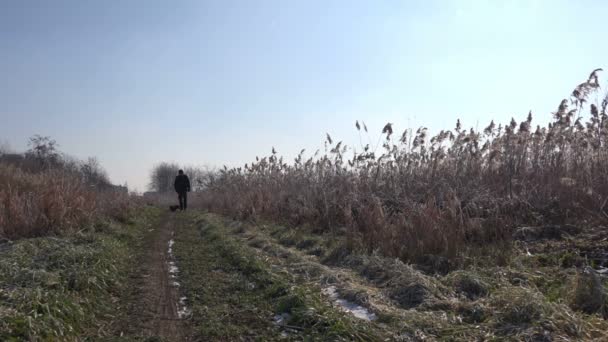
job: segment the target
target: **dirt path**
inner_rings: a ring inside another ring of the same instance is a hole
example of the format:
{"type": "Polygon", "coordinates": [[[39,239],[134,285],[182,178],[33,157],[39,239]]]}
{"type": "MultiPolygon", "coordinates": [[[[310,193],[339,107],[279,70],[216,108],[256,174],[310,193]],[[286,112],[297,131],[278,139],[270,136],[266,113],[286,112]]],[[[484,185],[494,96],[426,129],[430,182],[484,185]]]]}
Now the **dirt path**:
{"type": "Polygon", "coordinates": [[[144,258],[142,267],[143,277],[140,287],[140,306],[146,318],[142,325],[143,335],[147,337],[156,336],[171,341],[189,341],[191,336],[186,320],[180,317],[180,301],[179,290],[175,277],[177,268],[171,252],[170,243],[174,235],[175,225],[175,214],[167,213],[161,220],[158,226],[154,228],[150,241],[150,246],[144,258]]]}

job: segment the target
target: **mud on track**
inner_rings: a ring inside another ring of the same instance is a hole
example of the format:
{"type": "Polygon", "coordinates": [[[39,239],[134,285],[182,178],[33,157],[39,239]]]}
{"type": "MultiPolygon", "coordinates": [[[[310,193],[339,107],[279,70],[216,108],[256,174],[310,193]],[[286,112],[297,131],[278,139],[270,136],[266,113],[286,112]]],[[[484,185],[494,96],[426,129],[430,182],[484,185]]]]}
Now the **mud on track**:
{"type": "Polygon", "coordinates": [[[140,260],[139,270],[132,295],[134,303],[131,309],[128,332],[132,334],[147,337],[157,337],[169,341],[191,341],[191,335],[187,319],[179,316],[180,304],[179,288],[173,277],[174,271],[170,273],[174,261],[169,251],[169,242],[173,237],[175,229],[175,213],[168,213],[163,215],[158,224],[152,230],[144,243],[144,251],[140,260]]]}

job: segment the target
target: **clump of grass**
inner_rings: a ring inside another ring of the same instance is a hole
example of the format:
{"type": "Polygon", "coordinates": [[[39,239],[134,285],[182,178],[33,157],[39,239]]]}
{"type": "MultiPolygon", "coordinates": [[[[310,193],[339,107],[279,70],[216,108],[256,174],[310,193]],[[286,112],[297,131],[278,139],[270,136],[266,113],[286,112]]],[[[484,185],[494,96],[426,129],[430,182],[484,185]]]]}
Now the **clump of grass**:
{"type": "Polygon", "coordinates": [[[578,272],[574,282],[574,284],[570,301],[570,305],[573,309],[582,311],[589,314],[597,313],[604,317],[608,318],[608,307],[606,290],[599,276],[589,267],[585,267],[583,270],[578,272]]]}
{"type": "Polygon", "coordinates": [[[480,277],[471,272],[463,271],[456,271],[449,275],[448,283],[453,286],[457,293],[464,295],[467,299],[474,300],[483,297],[487,296],[489,292],[489,285],[484,282],[480,277]]]}
{"type": "Polygon", "coordinates": [[[539,292],[532,288],[520,287],[504,287],[491,294],[489,302],[492,315],[488,317],[499,335],[513,336],[520,340],[535,340],[535,338],[553,339],[558,337],[565,340],[571,339],[586,340],[601,337],[605,337],[605,333],[597,331],[598,328],[605,327],[604,323],[594,322],[593,325],[588,321],[577,315],[564,304],[547,302],[539,292]]]}
{"type": "Polygon", "coordinates": [[[492,305],[496,309],[495,313],[496,323],[499,328],[505,331],[509,331],[515,329],[525,328],[541,319],[548,311],[541,295],[527,288],[519,287],[512,287],[510,288],[504,288],[498,291],[492,296],[491,301],[492,305]]]}
{"type": "Polygon", "coordinates": [[[322,259],[323,263],[331,265],[338,265],[346,261],[351,254],[351,251],[346,244],[337,244],[331,248],[330,248],[328,252],[324,255],[322,259]]]}
{"type": "Polygon", "coordinates": [[[470,324],[474,324],[483,322],[487,319],[489,314],[487,307],[480,304],[476,304],[469,302],[460,302],[454,307],[455,311],[463,317],[463,321],[470,324]]]}
{"type": "Polygon", "coordinates": [[[343,263],[345,265],[357,271],[364,277],[382,289],[386,293],[387,297],[393,300],[397,306],[408,309],[413,308],[431,308],[445,300],[450,291],[435,278],[425,275],[419,271],[414,269],[411,265],[407,265],[396,259],[387,259],[376,254],[370,256],[357,254],[348,256],[343,263]]]}
{"type": "Polygon", "coordinates": [[[299,308],[301,310],[306,308],[305,304],[305,300],[303,299],[301,295],[295,294],[290,294],[280,298],[276,306],[277,312],[282,313],[292,313],[299,308]]]}
{"type": "Polygon", "coordinates": [[[312,238],[308,237],[310,238],[307,238],[303,239],[296,243],[296,248],[300,249],[304,249],[304,250],[313,248],[314,247],[318,244],[318,239],[312,238]]]}

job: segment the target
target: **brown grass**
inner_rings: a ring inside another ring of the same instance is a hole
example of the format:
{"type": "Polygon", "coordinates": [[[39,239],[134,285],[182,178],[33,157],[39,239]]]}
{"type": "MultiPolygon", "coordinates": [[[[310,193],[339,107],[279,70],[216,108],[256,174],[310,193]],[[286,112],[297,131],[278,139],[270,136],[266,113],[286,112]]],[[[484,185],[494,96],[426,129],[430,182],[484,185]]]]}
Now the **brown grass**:
{"type": "Polygon", "coordinates": [[[63,169],[51,169],[35,173],[26,172],[16,167],[0,163],[0,239],[13,239],[77,231],[84,228],[102,215],[125,221],[131,204],[128,194],[107,191],[103,192],[86,185],[80,178],[63,169]]]}
{"type": "Polygon", "coordinates": [[[596,70],[572,92],[571,100],[563,100],[547,126],[532,128],[532,113],[521,124],[513,120],[505,126],[496,126],[493,121],[484,131],[464,130],[458,122],[454,130],[446,130],[429,139],[426,128],[421,128],[414,132],[407,130],[398,138],[393,135],[393,124],[387,124],[382,131],[384,139],[380,149],[368,145],[352,150],[327,136],[325,154],[305,159],[303,150],[291,165],[275,153],[242,167],[222,170],[209,179],[202,204],[207,209],[241,219],[267,219],[346,234],[351,246],[369,251],[378,250],[384,255],[417,262],[440,258],[461,262],[467,256],[495,253],[498,259],[507,251],[513,228],[522,225],[607,222],[606,205],[608,198],[608,153],[606,147],[608,135],[608,96],[600,103],[585,106],[587,101],[599,88],[596,70]],[[590,112],[584,120],[583,110],[590,112]]]}

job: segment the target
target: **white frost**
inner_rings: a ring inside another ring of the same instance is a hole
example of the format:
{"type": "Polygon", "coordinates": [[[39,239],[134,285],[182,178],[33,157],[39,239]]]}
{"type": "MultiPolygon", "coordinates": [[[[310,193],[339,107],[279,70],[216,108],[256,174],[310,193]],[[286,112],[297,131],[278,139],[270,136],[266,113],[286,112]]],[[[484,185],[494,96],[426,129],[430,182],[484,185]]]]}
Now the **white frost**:
{"type": "Polygon", "coordinates": [[[376,314],[375,314],[362,306],[344,299],[338,297],[338,295],[335,286],[330,286],[323,289],[322,292],[335,302],[342,311],[348,312],[352,314],[357,318],[369,321],[377,319],[376,314]]]}
{"type": "Polygon", "coordinates": [[[283,314],[273,316],[273,319],[276,325],[284,325],[288,320],[290,316],[288,313],[281,313],[283,314]]]}
{"type": "MultiPolygon", "coordinates": [[[[187,298],[182,296],[177,304],[177,312],[180,319],[191,315],[191,311],[187,308],[186,302],[187,298]]],[[[168,269],[170,276],[174,279],[177,278],[177,274],[179,270],[175,262],[171,260],[168,263],[168,269]]],[[[174,240],[170,239],[168,242],[168,254],[169,258],[173,259],[172,248],[174,244],[174,240]]],[[[173,280],[172,285],[176,287],[180,286],[180,282],[173,280]]]]}
{"type": "Polygon", "coordinates": [[[178,317],[181,318],[188,316],[191,314],[191,311],[187,308],[186,303],[187,297],[181,297],[179,301],[178,317]]]}
{"type": "Polygon", "coordinates": [[[169,273],[173,276],[179,272],[179,270],[178,268],[173,261],[169,261],[169,273]]]}
{"type": "Polygon", "coordinates": [[[170,241],[169,239],[168,246],[168,253],[171,257],[172,255],[172,247],[174,243],[174,241],[172,238],[170,241]]]}

